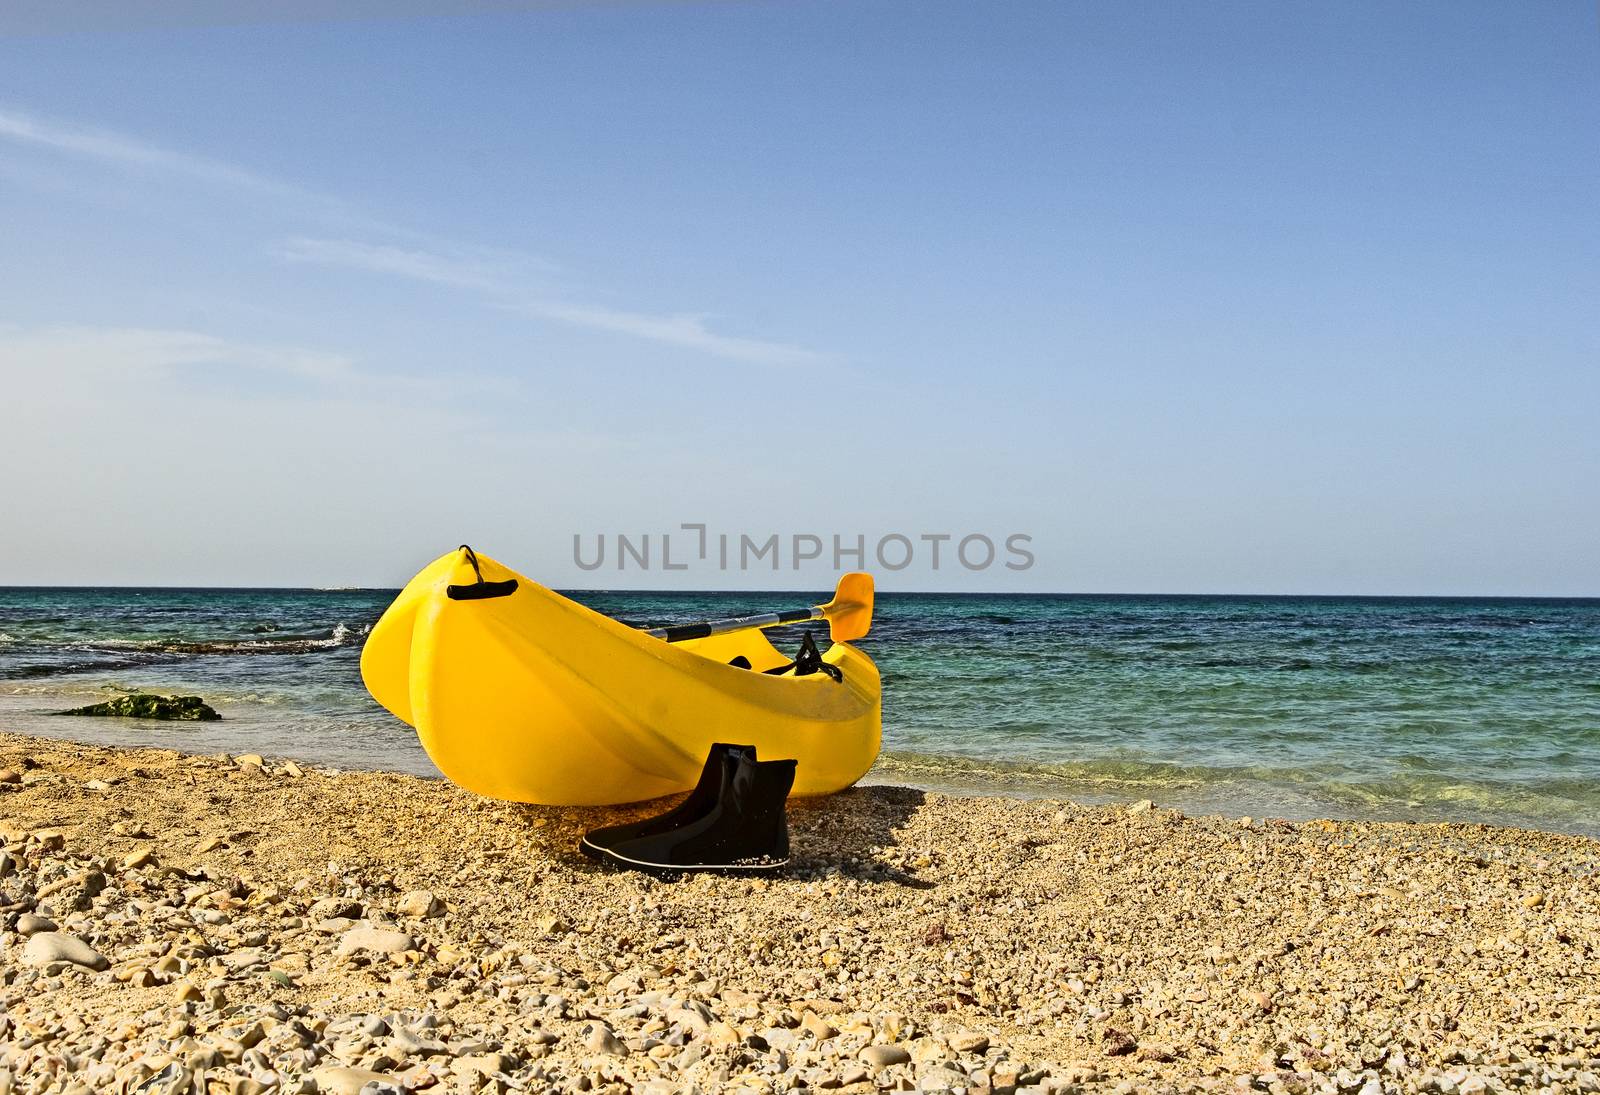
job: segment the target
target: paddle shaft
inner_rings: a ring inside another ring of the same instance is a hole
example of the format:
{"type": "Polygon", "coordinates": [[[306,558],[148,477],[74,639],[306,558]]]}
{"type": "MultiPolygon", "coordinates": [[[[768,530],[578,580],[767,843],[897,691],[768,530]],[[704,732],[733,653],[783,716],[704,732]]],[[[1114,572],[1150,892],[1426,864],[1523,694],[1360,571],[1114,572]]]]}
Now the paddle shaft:
{"type": "Polygon", "coordinates": [[[677,642],[747,629],[808,621],[825,618],[826,612],[823,606],[708,621],[695,622],[648,630],[647,634],[671,642],[677,642]]]}

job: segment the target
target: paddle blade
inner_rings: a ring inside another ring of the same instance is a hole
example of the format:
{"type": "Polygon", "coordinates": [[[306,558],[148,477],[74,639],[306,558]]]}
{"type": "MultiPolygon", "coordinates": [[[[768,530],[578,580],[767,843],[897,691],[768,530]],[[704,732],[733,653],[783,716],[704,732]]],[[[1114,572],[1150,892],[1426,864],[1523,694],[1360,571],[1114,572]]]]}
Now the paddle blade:
{"type": "Polygon", "coordinates": [[[830,626],[830,637],[835,642],[848,642],[866,636],[870,629],[874,604],[874,581],[871,574],[863,572],[851,572],[842,576],[837,586],[834,599],[822,607],[830,626]]]}

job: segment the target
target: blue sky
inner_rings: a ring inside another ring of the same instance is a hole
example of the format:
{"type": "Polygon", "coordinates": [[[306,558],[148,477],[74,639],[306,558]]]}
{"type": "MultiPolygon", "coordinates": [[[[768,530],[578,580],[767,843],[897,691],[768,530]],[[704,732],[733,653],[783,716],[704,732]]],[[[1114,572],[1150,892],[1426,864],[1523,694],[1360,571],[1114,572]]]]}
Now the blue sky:
{"type": "Polygon", "coordinates": [[[886,588],[1600,595],[1600,37],[1592,4],[849,3],[575,4],[437,18],[249,21],[83,31],[0,23],[0,463],[7,471],[0,583],[388,584],[463,539],[554,585],[787,588],[829,585],[832,559],[778,571],[582,572],[573,564],[573,535],[664,533],[692,521],[736,535],[1030,534],[1037,562],[1029,571],[913,566],[879,576],[886,588]]]}

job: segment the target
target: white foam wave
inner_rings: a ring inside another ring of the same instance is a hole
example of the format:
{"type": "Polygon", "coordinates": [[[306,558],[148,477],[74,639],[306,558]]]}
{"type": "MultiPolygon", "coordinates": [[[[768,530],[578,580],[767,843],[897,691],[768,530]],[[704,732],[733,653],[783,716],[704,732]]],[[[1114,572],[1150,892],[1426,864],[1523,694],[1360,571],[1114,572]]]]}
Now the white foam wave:
{"type": "Polygon", "coordinates": [[[129,651],[158,654],[211,654],[302,653],[359,644],[371,630],[371,624],[352,625],[343,621],[336,623],[327,636],[276,636],[257,639],[232,639],[199,641],[179,639],[108,639],[86,640],[64,644],[67,649],[90,651],[129,651]]]}

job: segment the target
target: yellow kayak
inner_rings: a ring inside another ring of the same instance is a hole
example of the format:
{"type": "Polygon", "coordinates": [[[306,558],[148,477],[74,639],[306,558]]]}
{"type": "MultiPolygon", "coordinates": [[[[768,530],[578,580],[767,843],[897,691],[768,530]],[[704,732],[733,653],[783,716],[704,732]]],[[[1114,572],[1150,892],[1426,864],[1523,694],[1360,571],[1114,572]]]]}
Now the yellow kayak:
{"type": "Polygon", "coordinates": [[[434,561],[408,583],[371,631],[360,658],[363,680],[377,702],[416,729],[424,749],[445,776],[466,789],[493,798],[550,805],[614,804],[645,800],[691,789],[713,742],[755,744],[761,759],[797,759],[794,795],[817,795],[842,790],[864,775],[878,755],[881,737],[880,676],[871,659],[847,642],[836,642],[821,655],[833,672],[767,674],[790,662],[757,626],[673,643],[604,616],[533,582],[485,556],[461,548],[434,561]],[[737,657],[748,660],[749,668],[728,664],[737,657]]]}

